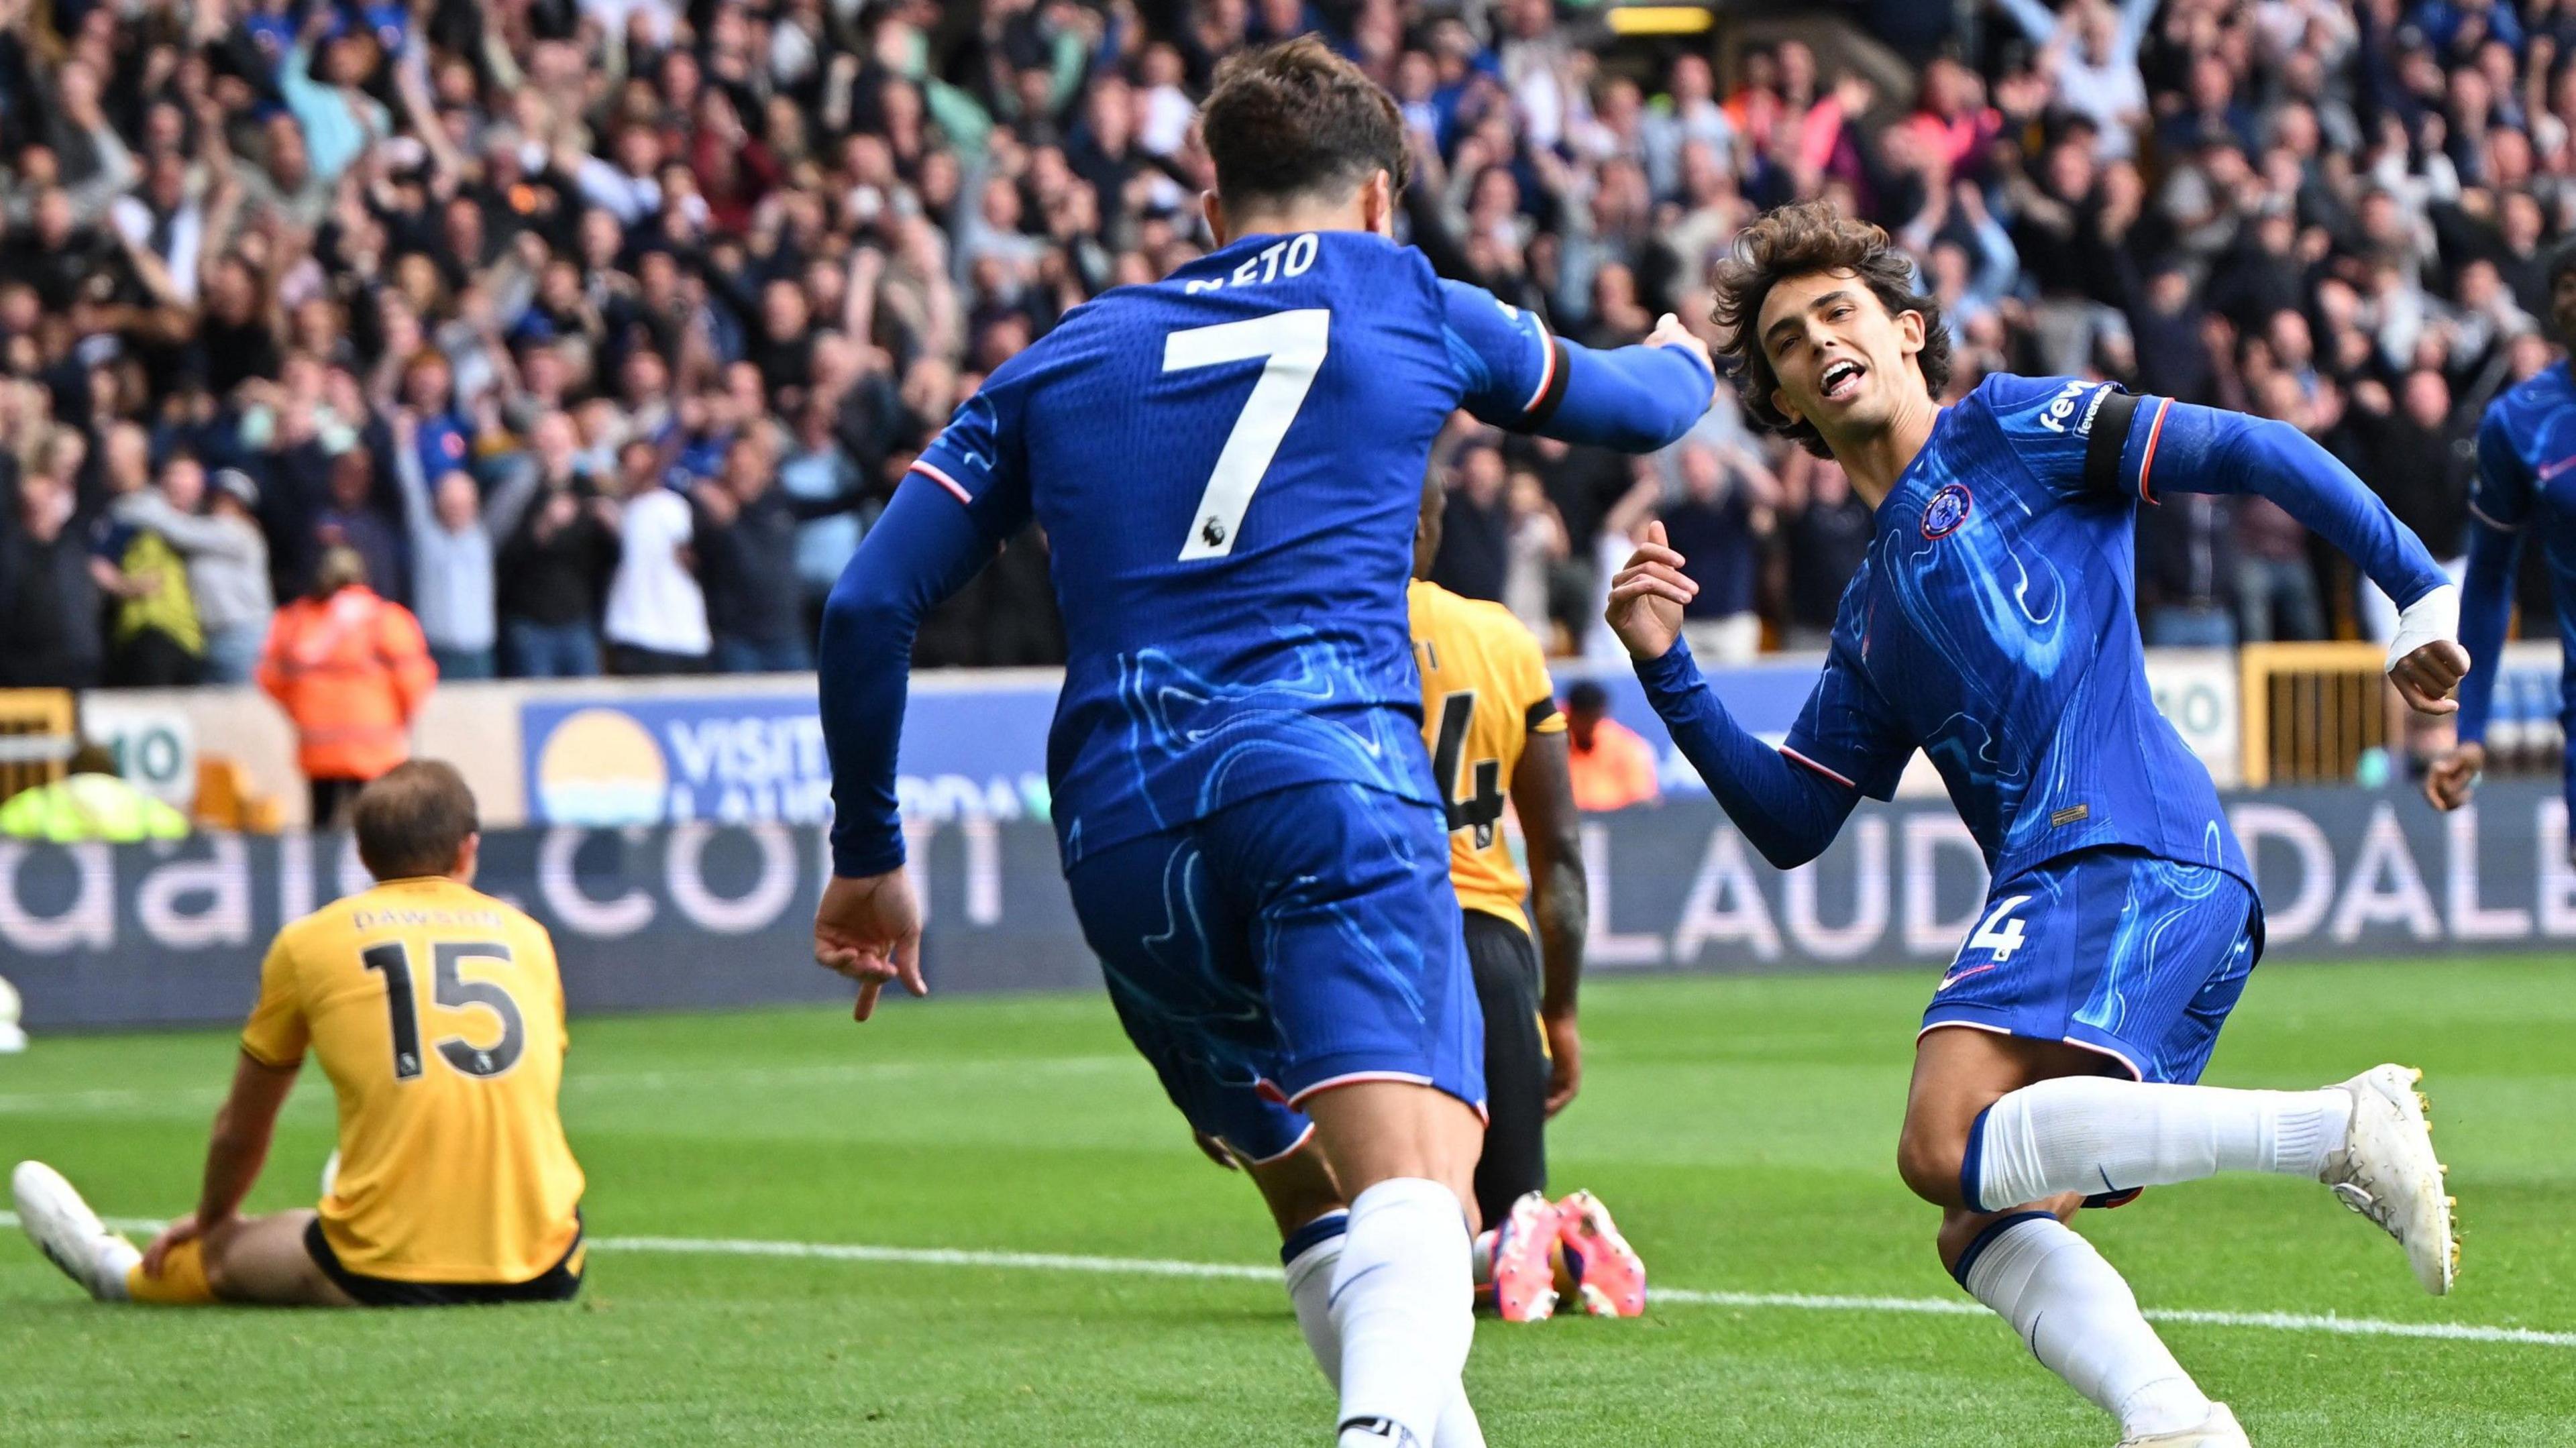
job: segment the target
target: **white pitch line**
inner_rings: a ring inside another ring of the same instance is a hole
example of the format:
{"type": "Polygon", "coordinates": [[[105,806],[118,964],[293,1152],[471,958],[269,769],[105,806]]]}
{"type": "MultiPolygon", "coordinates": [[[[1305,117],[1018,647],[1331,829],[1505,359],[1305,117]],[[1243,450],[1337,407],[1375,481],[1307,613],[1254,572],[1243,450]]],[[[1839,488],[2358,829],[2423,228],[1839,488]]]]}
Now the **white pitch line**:
{"type": "MultiPolygon", "coordinates": [[[[750,1257],[1223,1280],[1277,1282],[1279,1270],[1270,1266],[1170,1259],[748,1239],[618,1236],[589,1238],[591,1249],[607,1252],[750,1257]]],[[[2192,1325],[2374,1337],[2576,1348],[2576,1333],[2474,1324],[2408,1322],[2314,1314],[2147,1308],[2150,1320],[2192,1325]]],[[[1762,1293],[1656,1288],[1649,1295],[1659,1305],[1946,1316],[1987,1316],[1988,1309],[1964,1299],[1792,1293],[1762,1293]]],[[[119,1231],[154,1231],[163,1224],[160,1218],[109,1218],[106,1225],[119,1231]]],[[[0,1210],[0,1229],[17,1226],[16,1214],[0,1210]]]]}
{"type": "Polygon", "coordinates": [[[1072,1254],[1007,1252],[765,1240],[650,1237],[602,1237],[589,1239],[589,1246],[602,1251],[744,1256],[1194,1278],[1278,1281],[1279,1269],[1255,1265],[1162,1259],[1134,1259],[1072,1254]]]}

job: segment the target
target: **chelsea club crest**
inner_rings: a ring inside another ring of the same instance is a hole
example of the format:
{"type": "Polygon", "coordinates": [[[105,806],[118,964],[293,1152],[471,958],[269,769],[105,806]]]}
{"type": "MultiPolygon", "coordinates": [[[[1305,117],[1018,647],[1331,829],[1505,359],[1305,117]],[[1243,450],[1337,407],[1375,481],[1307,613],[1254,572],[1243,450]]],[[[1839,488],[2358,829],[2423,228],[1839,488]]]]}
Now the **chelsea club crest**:
{"type": "Polygon", "coordinates": [[[1922,536],[1928,540],[1937,540],[1957,530],[1967,519],[1971,511],[1972,497],[1968,488],[1962,484],[1952,483],[1942,487],[1935,492],[1925,508],[1921,525],[1922,536]]]}

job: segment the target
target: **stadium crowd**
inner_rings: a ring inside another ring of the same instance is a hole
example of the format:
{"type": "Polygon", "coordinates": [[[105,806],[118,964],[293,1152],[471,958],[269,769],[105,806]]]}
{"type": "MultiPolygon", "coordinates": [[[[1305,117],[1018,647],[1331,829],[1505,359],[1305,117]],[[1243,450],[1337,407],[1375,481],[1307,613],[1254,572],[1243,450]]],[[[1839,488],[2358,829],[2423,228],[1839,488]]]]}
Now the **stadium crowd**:
{"type": "MultiPolygon", "coordinates": [[[[1704,318],[1706,263],[1760,207],[1830,193],[1900,236],[1951,319],[1967,388],[1987,369],[2106,374],[2145,390],[2290,419],[2344,457],[2445,560],[2461,554],[2477,409],[2551,360],[2546,249],[2576,221],[2576,6],[2535,0],[1997,0],[1893,91],[1791,39],[1746,48],[1722,77],[1706,44],[1590,46],[1599,27],[1544,0],[987,0],[979,7],[910,0],[0,0],[0,686],[247,680],[278,606],[352,580],[412,609],[443,677],[803,668],[822,596],[918,448],[978,380],[1090,295],[1158,277],[1202,246],[1194,108],[1220,56],[1248,42],[1320,29],[1394,93],[1415,143],[1404,231],[1434,262],[1594,345],[1637,341],[1663,310],[1704,318]]],[[[1610,649],[1596,600],[1634,528],[1659,515],[1703,584],[1689,627],[1704,658],[1819,645],[1871,519],[1833,465],[1751,435],[1729,407],[1659,458],[1630,459],[1459,427],[1440,449],[1452,493],[1439,581],[1510,605],[1561,653],[1610,649]]],[[[2194,645],[2386,630],[2388,610],[2261,499],[2191,496],[2145,515],[2138,580],[2149,642],[2194,645]]],[[[1031,533],[923,631],[922,663],[1021,665],[1060,658],[1041,537],[1031,533]]]]}

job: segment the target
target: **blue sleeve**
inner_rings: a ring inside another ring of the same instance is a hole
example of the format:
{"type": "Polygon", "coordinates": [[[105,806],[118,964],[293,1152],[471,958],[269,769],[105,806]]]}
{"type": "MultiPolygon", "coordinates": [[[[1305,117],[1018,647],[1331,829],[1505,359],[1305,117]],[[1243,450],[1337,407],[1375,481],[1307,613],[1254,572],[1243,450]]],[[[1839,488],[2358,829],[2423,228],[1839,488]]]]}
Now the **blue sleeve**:
{"type": "Polygon", "coordinates": [[[2423,544],[2351,470],[2307,435],[2288,423],[2150,397],[2137,398],[2117,467],[2119,487],[2152,504],[2156,486],[2206,494],[2251,493],[2265,497],[2336,546],[2402,608],[2450,581],[2423,544]]]}
{"type": "Polygon", "coordinates": [[[1461,406],[1482,421],[1511,430],[1634,453],[1653,452],[1677,440],[1708,411],[1715,385],[1714,374],[1694,355],[1681,348],[1634,346],[1600,352],[1555,338],[1534,314],[1511,306],[1471,285],[1441,278],[1438,283],[1447,352],[1462,389],[1461,406]]]}
{"type": "Polygon", "coordinates": [[[830,835],[834,874],[851,877],[882,874],[904,863],[905,854],[895,790],[897,757],[914,636],[925,613],[966,584],[996,554],[998,543],[971,514],[926,478],[908,478],[853,555],[828,597],[821,622],[817,666],[821,722],[831,767],[835,816],[830,835]]]}
{"type": "Polygon", "coordinates": [[[2515,443],[2502,400],[2488,408],[2477,434],[2478,468],[2470,499],[2470,512],[2492,528],[2509,531],[2520,529],[2527,520],[2535,489],[2531,468],[2515,443]]]}
{"type": "Polygon", "coordinates": [[[2449,581],[2425,547],[2351,470],[2305,434],[2287,423],[2126,392],[2109,383],[2070,381],[2055,384],[2013,378],[1989,403],[2016,453],[2044,485],[2064,496],[2116,497],[2153,504],[2159,488],[2207,494],[2248,493],[2264,496],[2340,549],[2403,608],[2449,581]]]}
{"type": "Polygon", "coordinates": [[[2521,539],[2519,530],[2496,527],[2483,516],[2473,517],[2462,605],[2459,642],[2469,655],[2472,666],[2460,685],[2456,732],[2460,743],[2483,743],[2489,717],[2494,687],[2501,670],[2501,657],[2512,604],[2512,585],[2521,539]]]}
{"type": "Polygon", "coordinates": [[[839,578],[824,607],[817,662],[821,720],[832,770],[835,817],[830,835],[835,875],[879,875],[904,863],[904,849],[895,789],[897,757],[914,636],[925,613],[966,584],[1029,518],[1026,474],[1015,426],[1025,375],[1006,365],[962,406],[922,454],[839,578]]]}
{"type": "Polygon", "coordinates": [[[1679,747],[1742,834],[1776,867],[1788,870],[1815,858],[1831,843],[1858,800],[1860,792],[1764,744],[1734,720],[1699,673],[1686,643],[1678,641],[1659,659],[1638,663],[1637,672],[1648,698],[1679,747]]]}
{"type": "Polygon", "coordinates": [[[1028,474],[1020,424],[1029,404],[1030,383],[1046,344],[1042,342],[1018,354],[994,371],[978,391],[955,409],[942,431],[924,447],[910,469],[942,488],[973,517],[997,543],[1015,534],[1030,514],[1028,474]]]}
{"type": "Polygon", "coordinates": [[[1878,691],[1861,670],[1855,646],[1838,630],[1816,685],[1780,749],[1785,757],[1848,791],[1885,800],[1891,796],[1918,742],[1896,720],[1878,691]]]}

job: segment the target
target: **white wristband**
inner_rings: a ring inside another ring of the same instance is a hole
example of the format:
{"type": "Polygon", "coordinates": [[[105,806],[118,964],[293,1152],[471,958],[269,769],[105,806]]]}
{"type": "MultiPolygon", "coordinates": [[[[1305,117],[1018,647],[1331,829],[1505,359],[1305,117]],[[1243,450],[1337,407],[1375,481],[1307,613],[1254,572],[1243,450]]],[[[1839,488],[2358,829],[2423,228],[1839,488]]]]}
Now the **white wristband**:
{"type": "Polygon", "coordinates": [[[2427,593],[2401,612],[2388,652],[2386,667],[2392,670],[2398,663],[2424,645],[2440,640],[2457,641],[2462,595],[2458,586],[2446,582],[2427,593]]]}

